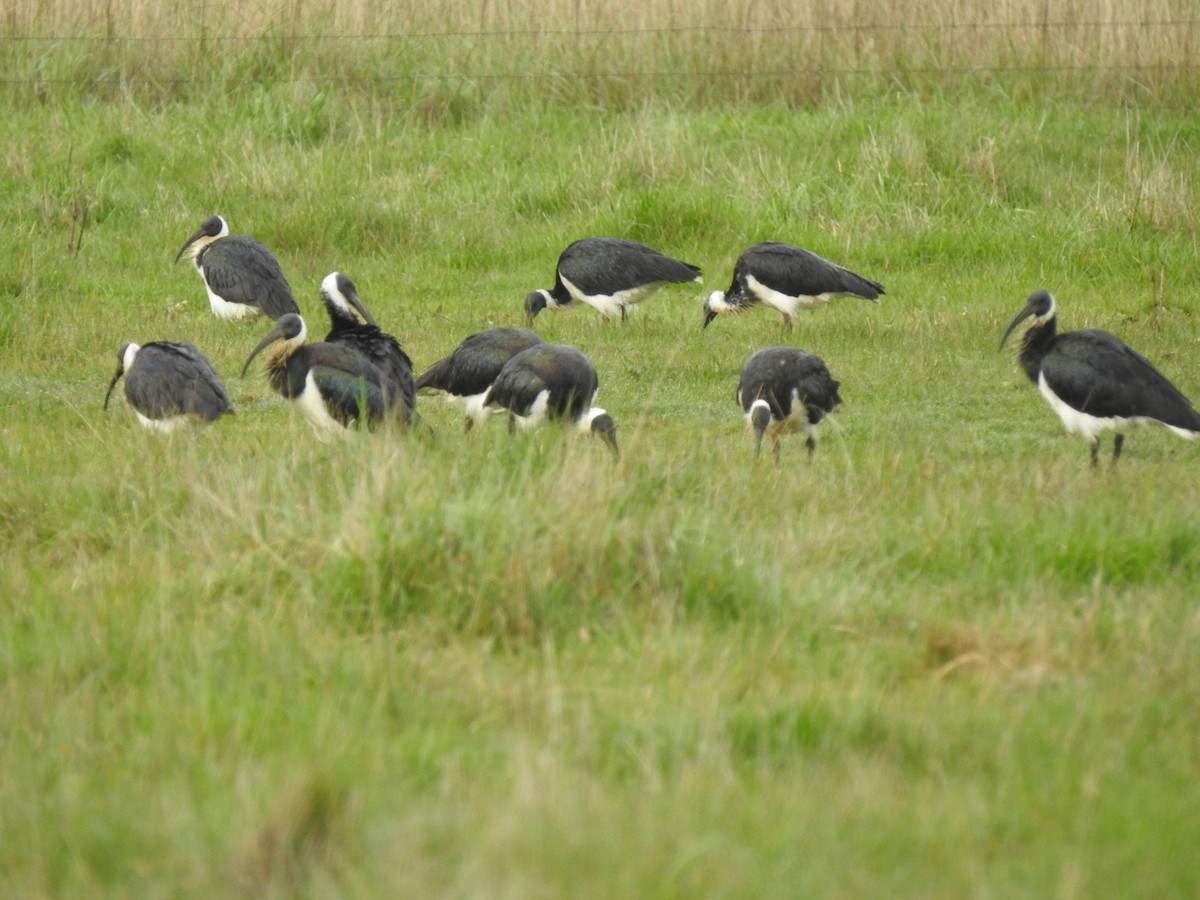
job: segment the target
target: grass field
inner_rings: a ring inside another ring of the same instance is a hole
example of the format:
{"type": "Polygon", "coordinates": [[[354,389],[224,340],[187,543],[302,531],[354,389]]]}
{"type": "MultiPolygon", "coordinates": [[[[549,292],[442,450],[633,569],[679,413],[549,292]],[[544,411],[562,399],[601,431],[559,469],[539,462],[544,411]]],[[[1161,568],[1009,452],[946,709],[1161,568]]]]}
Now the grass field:
{"type": "Polygon", "coordinates": [[[1199,124],[1189,106],[989,81],[916,90],[882,79],[869,89],[751,105],[666,96],[452,97],[441,107],[300,78],[222,83],[216,92],[98,94],[64,87],[34,98],[10,90],[2,124],[0,324],[0,894],[16,897],[1193,897],[1200,893],[1200,668],[1198,448],[1158,429],[1133,434],[1118,469],[1089,470],[1084,442],[1068,437],[998,339],[1033,288],[1055,292],[1063,328],[1108,328],[1149,357],[1190,397],[1200,398],[1199,124]],[[615,467],[602,446],[552,431],[510,437],[498,421],[466,438],[451,407],[423,399],[419,434],[360,436],[327,446],[242,362],[268,327],[214,320],[195,272],[171,261],[183,240],[213,211],[278,255],[315,333],[325,333],[316,286],[334,268],[352,275],[371,311],[423,368],[482,327],[521,323],[524,292],[551,284],[558,250],[587,233],[631,236],[704,267],[705,285],[663,289],[623,327],[583,310],[537,318],[539,332],[591,355],[624,449],[615,467]],[[726,285],[739,250],[766,237],[802,244],[887,285],[881,304],[838,300],[783,332],[767,310],[701,330],[703,295],[726,285]],[[798,440],[784,446],[782,467],[756,459],[733,397],[739,369],[753,349],[783,341],[820,354],[841,383],[844,402],[811,460],[798,440]],[[122,343],[192,340],[214,361],[239,409],[203,434],[160,439],[139,429],[122,400],[100,409],[122,343]]]}

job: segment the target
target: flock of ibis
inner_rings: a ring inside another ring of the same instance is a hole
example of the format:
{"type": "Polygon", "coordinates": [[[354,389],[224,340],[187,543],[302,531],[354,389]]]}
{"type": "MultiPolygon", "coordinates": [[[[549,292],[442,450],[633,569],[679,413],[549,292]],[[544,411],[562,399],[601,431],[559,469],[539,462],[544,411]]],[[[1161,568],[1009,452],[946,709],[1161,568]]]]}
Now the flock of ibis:
{"type": "MultiPolygon", "coordinates": [[[[470,335],[451,353],[415,377],[412,361],[394,336],[380,330],[345,273],[329,273],[319,290],[331,324],[324,341],[309,341],[308,329],[275,256],[253,237],[230,234],[226,221],[216,214],[206,219],[175,256],[190,258],[203,281],[213,315],[229,320],[270,319],[274,324],[246,359],[242,375],[261,354],[270,386],[299,410],[322,440],[356,426],[408,425],[415,420],[417,394],[440,393],[463,407],[467,430],[497,412],[506,412],[510,431],[557,421],[600,439],[619,460],[616,426],[610,414],[594,404],[600,380],[590,359],[575,347],[545,342],[532,328],[497,327],[470,335]]],[[[1114,433],[1113,462],[1119,458],[1127,431],[1154,422],[1187,439],[1200,435],[1200,413],[1150,362],[1112,335],[1095,329],[1058,333],[1054,296],[1041,289],[1032,294],[1002,336],[1000,348],[1020,322],[1030,318],[1019,353],[1021,367],[1069,431],[1082,434],[1089,442],[1092,466],[1098,462],[1100,434],[1114,433]]],[[[701,269],[632,240],[591,236],[571,243],[559,256],[553,288],[528,292],[523,303],[528,327],[540,312],[589,305],[605,317],[626,320],[631,310],[664,285],[701,282],[701,269]]],[[[734,316],[760,305],[778,310],[786,330],[799,310],[818,307],[837,297],[855,296],[877,303],[884,286],[797,246],[771,241],[751,245],[737,258],[729,290],[712,292],[704,302],[703,328],[719,316],[734,316]]],[[[140,423],[153,430],[170,431],[185,423],[210,423],[233,409],[229,395],[210,362],[190,343],[160,341],[122,346],[104,407],[123,375],[125,396],[140,423]]],[[[783,434],[804,432],[809,453],[815,449],[818,423],[840,404],[839,386],[820,357],[789,346],[772,346],[755,351],[743,366],[735,395],[759,451],[768,435],[778,465],[783,434]]]]}

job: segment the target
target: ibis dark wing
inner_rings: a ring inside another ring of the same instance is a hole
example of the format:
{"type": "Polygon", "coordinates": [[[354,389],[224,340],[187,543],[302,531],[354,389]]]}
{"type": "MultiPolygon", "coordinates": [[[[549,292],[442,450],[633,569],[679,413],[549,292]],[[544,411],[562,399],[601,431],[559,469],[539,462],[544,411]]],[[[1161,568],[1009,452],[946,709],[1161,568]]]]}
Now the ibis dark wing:
{"type": "Polygon", "coordinates": [[[740,285],[744,286],[746,277],[752,274],[756,280],[775,291],[793,297],[846,293],[874,300],[885,293],[883,286],[805,249],[781,242],[763,242],[746,249],[739,258],[735,268],[733,292],[740,285]]]}
{"type": "Polygon", "coordinates": [[[840,383],[833,379],[824,363],[819,358],[808,354],[801,364],[801,371],[797,390],[800,400],[805,406],[809,421],[814,425],[821,421],[825,414],[833,411],[841,402],[839,391],[840,383]]]}
{"type": "Polygon", "coordinates": [[[395,338],[372,325],[359,324],[349,327],[334,328],[326,339],[326,343],[341,344],[357,351],[378,369],[383,377],[383,385],[386,390],[390,405],[402,404],[406,418],[410,418],[415,410],[415,389],[411,360],[395,338]]]}
{"type": "Polygon", "coordinates": [[[700,268],[661,253],[641,243],[619,238],[596,237],[583,239],[570,244],[560,256],[558,267],[559,283],[564,276],[586,295],[605,295],[658,282],[673,283],[695,282],[701,274],[700,268]]]}
{"type": "Polygon", "coordinates": [[[519,352],[544,342],[537,333],[528,328],[496,328],[474,334],[465,339],[454,352],[437,362],[416,381],[416,389],[440,390],[457,397],[472,396],[484,392],[495,380],[506,363],[519,352]]]}
{"type": "Polygon", "coordinates": [[[186,413],[212,421],[233,408],[225,387],[209,361],[191,343],[153,342],[142,347],[130,372],[126,374],[126,396],[132,406],[150,418],[157,419],[186,413]]]}
{"type": "Polygon", "coordinates": [[[1052,391],[1072,408],[1099,417],[1147,417],[1169,425],[1192,430],[1200,430],[1200,417],[1187,398],[1144,357],[1107,332],[1085,330],[1063,333],[1055,343],[1053,351],[1044,358],[1041,371],[1052,391]]]}
{"type": "Polygon", "coordinates": [[[276,259],[262,244],[246,235],[233,235],[216,241],[204,248],[200,261],[206,281],[215,294],[232,303],[240,303],[259,307],[273,320],[286,313],[300,314],[289,285],[276,259]]]}
{"type": "Polygon", "coordinates": [[[386,413],[384,393],[379,384],[365,376],[327,365],[316,365],[310,371],[310,375],[319,391],[331,416],[342,424],[348,426],[360,420],[365,413],[368,426],[382,421],[386,413]]]}

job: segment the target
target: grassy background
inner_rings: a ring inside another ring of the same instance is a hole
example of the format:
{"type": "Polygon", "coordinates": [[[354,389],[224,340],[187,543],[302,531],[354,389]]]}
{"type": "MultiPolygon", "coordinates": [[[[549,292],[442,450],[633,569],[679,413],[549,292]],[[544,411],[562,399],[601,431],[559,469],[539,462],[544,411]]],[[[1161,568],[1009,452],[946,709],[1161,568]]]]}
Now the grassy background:
{"type": "MultiPolygon", "coordinates": [[[[57,81],[12,76],[2,123],[0,313],[0,890],[11,896],[446,896],[450,897],[1195,896],[1200,889],[1200,717],[1196,447],[1157,430],[1134,434],[1118,471],[1089,472],[1085,444],[1067,437],[997,339],[1032,288],[1054,290],[1064,326],[1110,328],[1159,364],[1188,395],[1200,396],[1196,313],[1198,124],[1180,98],[1028,73],[915,85],[885,75],[846,92],[769,82],[755,106],[730,93],[544,77],[505,91],[336,79],[341,70],[264,45],[219,61],[201,83],[119,79],[90,57],[64,69],[78,43],[6,43],[26,71],[86,73],[57,81]],[[584,310],[538,318],[539,331],[591,355],[625,452],[616,468],[601,447],[549,431],[512,439],[496,424],[467,438],[449,406],[422,402],[428,434],[324,444],[241,363],[266,328],[215,321],[194,273],[170,259],[203,217],[217,211],[273,248],[319,333],[318,281],[340,268],[423,368],[475,329],[521,322],[523,293],[550,284],[557,251],[586,233],[633,236],[704,267],[705,286],[664,289],[621,328],[584,310]],[[796,241],[886,284],[883,303],[835,302],[783,334],[766,311],[701,330],[703,291],[725,287],[738,251],[765,237],[796,241]],[[756,462],[732,396],[740,366],[755,348],[786,340],[823,356],[845,398],[813,460],[789,443],[782,468],[756,462]],[[199,436],[157,440],[101,399],[124,341],[190,339],[215,361],[239,413],[199,436]]],[[[138,72],[157,72],[159,44],[146,42],[138,72]]]]}

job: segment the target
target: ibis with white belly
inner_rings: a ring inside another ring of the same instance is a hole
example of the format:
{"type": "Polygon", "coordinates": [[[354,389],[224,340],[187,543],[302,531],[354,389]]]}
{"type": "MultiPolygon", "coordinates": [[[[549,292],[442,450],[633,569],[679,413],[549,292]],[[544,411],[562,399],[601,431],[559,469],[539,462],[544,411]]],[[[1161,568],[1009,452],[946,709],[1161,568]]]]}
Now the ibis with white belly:
{"type": "Polygon", "coordinates": [[[630,311],[665,284],[678,284],[702,281],[700,268],[662,253],[644,244],[630,240],[610,237],[591,237],[574,241],[561,252],[556,268],[556,279],[553,288],[533,290],[524,298],[528,325],[544,309],[560,310],[573,307],[581,303],[593,307],[606,319],[618,315],[625,322],[630,311]]]}
{"type": "Polygon", "coordinates": [[[598,376],[588,357],[574,347],[559,344],[539,343],[518,353],[506,362],[485,395],[482,405],[502,407],[510,412],[510,428],[533,429],[548,421],[562,421],[573,425],[579,432],[599,437],[609,448],[616,460],[620,457],[614,420],[605,410],[593,405],[598,389],[598,376]]]}
{"type": "Polygon", "coordinates": [[[307,332],[303,318],[293,313],[281,316],[272,329],[253,350],[242,369],[243,376],[260,352],[267,351],[266,368],[269,382],[276,392],[294,404],[310,423],[320,439],[345,433],[347,429],[363,424],[372,429],[396,415],[389,407],[384,374],[358,351],[346,345],[326,342],[305,343],[307,332]]]}
{"type": "Polygon", "coordinates": [[[208,217],[182,246],[176,257],[176,263],[187,253],[204,283],[213,314],[220,318],[236,320],[249,320],[264,316],[275,320],[287,313],[300,314],[291,290],[278,262],[268,249],[255,239],[246,235],[230,235],[227,221],[218,215],[208,217]]]}
{"type": "Polygon", "coordinates": [[[790,330],[793,318],[800,310],[820,307],[836,297],[853,296],[876,302],[885,291],[883,286],[805,249],[784,242],[769,241],[755,244],[743,251],[736,262],[730,287],[726,292],[715,291],[704,301],[704,328],[717,316],[736,316],[760,304],[776,309],[782,316],[783,327],[790,330]]]}
{"type": "Polygon", "coordinates": [[[1055,299],[1049,291],[1039,290],[1029,295],[1025,306],[1010,323],[1000,342],[1001,349],[1011,332],[1025,319],[1032,320],[1022,340],[1019,358],[1022,369],[1057,415],[1068,433],[1080,433],[1089,443],[1092,466],[1098,463],[1100,433],[1114,432],[1113,464],[1120,458],[1125,434],[1137,426],[1159,424],[1180,436],[1191,440],[1200,434],[1200,415],[1188,399],[1144,357],[1110,334],[1099,330],[1057,331],[1055,299]]]}

